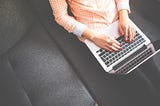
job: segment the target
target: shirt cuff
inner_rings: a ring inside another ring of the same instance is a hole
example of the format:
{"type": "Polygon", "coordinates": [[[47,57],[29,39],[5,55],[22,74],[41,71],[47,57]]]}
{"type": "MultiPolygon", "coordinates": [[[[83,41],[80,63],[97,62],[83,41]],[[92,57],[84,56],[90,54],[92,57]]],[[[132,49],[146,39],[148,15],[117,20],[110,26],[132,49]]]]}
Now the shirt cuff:
{"type": "Polygon", "coordinates": [[[129,3],[123,2],[119,2],[117,5],[118,11],[123,10],[128,10],[128,13],[132,12],[130,10],[130,8],[129,3]]]}
{"type": "Polygon", "coordinates": [[[81,23],[77,23],[75,26],[74,31],[73,29],[73,34],[78,35],[76,36],[81,37],[84,31],[87,26],[81,23]]]}

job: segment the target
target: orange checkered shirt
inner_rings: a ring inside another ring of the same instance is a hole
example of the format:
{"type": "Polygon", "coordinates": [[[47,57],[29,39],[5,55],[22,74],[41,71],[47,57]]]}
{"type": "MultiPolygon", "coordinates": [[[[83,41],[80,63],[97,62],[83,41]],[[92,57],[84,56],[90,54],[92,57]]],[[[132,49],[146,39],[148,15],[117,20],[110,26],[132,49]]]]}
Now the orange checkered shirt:
{"type": "Polygon", "coordinates": [[[57,23],[64,27],[68,32],[74,32],[78,31],[82,33],[84,27],[88,27],[96,31],[97,29],[97,31],[106,27],[107,27],[107,25],[112,23],[118,19],[118,11],[117,4],[120,3],[125,4],[127,10],[130,12],[129,4],[129,0],[49,0],[51,7],[53,11],[53,14],[57,23]],[[68,15],[67,9],[68,7],[68,3],[70,8],[73,15],[73,16],[68,15]]]}

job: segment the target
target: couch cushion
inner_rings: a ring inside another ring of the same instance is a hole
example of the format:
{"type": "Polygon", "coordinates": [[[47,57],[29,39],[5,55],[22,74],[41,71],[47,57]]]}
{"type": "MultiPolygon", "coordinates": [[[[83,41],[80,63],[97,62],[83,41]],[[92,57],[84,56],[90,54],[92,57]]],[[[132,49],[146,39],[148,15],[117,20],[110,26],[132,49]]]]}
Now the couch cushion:
{"type": "Polygon", "coordinates": [[[0,54],[4,53],[6,51],[10,48],[28,31],[30,27],[33,22],[33,18],[31,14],[30,9],[31,8],[27,7],[27,2],[26,2],[23,0],[0,0],[0,24],[0,54]]]}
{"type": "Polygon", "coordinates": [[[93,106],[95,103],[93,99],[87,90],[82,82],[76,74],[62,53],[54,42],[54,40],[48,36],[48,34],[41,25],[36,17],[31,13],[33,12],[28,5],[28,1],[22,0],[0,0],[0,15],[4,17],[0,17],[0,53],[0,57],[1,77],[1,82],[2,86],[0,90],[1,93],[0,98],[4,101],[0,101],[0,105],[5,106],[31,106],[29,105],[36,106],[93,106]]]}
{"type": "Polygon", "coordinates": [[[1,84],[0,91],[0,105],[3,106],[32,106],[31,103],[31,102],[27,94],[23,88],[21,84],[15,75],[15,74],[11,65],[9,61],[7,61],[7,59],[0,57],[0,86],[1,84]]]}
{"type": "Polygon", "coordinates": [[[8,51],[6,53],[3,57],[6,57],[10,63],[17,77],[20,81],[30,100],[33,106],[93,106],[94,104],[93,98],[90,95],[82,83],[74,72],[73,69],[68,63],[61,52],[60,52],[55,43],[52,42],[51,38],[47,36],[47,33],[46,33],[41,25],[37,23],[37,24],[32,27],[32,29],[28,35],[24,36],[22,40],[18,42],[15,46],[8,51]]]}

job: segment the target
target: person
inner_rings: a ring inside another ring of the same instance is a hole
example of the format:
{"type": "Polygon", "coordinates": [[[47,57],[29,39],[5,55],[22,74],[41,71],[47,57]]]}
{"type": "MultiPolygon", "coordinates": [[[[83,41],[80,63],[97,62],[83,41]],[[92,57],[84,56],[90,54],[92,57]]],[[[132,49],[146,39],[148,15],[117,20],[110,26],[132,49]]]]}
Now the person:
{"type": "Polygon", "coordinates": [[[130,23],[128,13],[130,13],[129,2],[129,0],[101,0],[100,2],[97,0],[92,1],[88,0],[68,0],[68,3],[72,12],[74,16],[74,17],[68,15],[67,10],[67,5],[66,0],[50,0],[51,7],[52,7],[56,22],[62,26],[69,32],[71,32],[78,36],[82,42],[86,38],[92,41],[97,45],[104,49],[108,50],[109,51],[117,51],[121,49],[120,44],[119,42],[118,42],[111,36],[106,33],[106,34],[97,33],[97,31],[100,32],[104,32],[100,30],[102,29],[106,29],[107,25],[110,24],[119,19],[119,31],[121,35],[124,35],[126,41],[133,41],[135,34],[135,30],[132,24],[130,23]],[[117,8],[118,5],[118,10],[117,8]]]}
{"type": "MultiPolygon", "coordinates": [[[[129,0],[49,0],[53,13],[56,22],[69,32],[75,34],[83,43],[86,38],[90,40],[98,46],[106,50],[111,52],[115,51],[119,51],[123,48],[121,48],[121,44],[117,41],[115,36],[114,35],[110,35],[106,33],[106,29],[108,25],[114,23],[112,22],[118,21],[118,30],[120,34],[120,35],[124,36],[125,41],[131,43],[133,42],[135,35],[135,29],[132,24],[130,20],[129,15],[131,12],[129,4],[129,0]],[[73,16],[69,15],[68,12],[68,5],[73,15],[73,16]]],[[[137,106],[145,106],[149,106],[153,103],[157,103],[156,99],[152,99],[157,97],[157,96],[154,92],[153,88],[155,87],[158,91],[160,88],[157,81],[160,81],[159,77],[160,75],[158,68],[157,68],[152,59],[150,59],[150,60],[140,67],[139,69],[144,71],[138,72],[140,71],[133,71],[130,75],[123,77],[128,81],[127,84],[124,80],[121,82],[126,84],[123,84],[127,87],[125,88],[131,89],[128,91],[133,93],[129,95],[131,98],[137,100],[136,105],[137,106]],[[147,90],[141,85],[145,84],[148,86],[154,86],[154,87],[149,87],[147,88],[152,88],[152,90],[147,90]],[[146,91],[146,95],[144,96],[141,95],[142,91],[146,91]],[[135,93],[134,87],[137,87],[138,86],[137,90],[139,92],[135,93]],[[130,85],[132,81],[132,88],[130,85]],[[151,70],[155,70],[151,73],[151,70]],[[141,102],[138,100],[142,100],[141,102]],[[127,80],[129,79],[130,81],[127,80]],[[141,99],[143,98],[144,100],[141,99]]],[[[115,78],[116,80],[116,76],[112,76],[115,78]]]]}

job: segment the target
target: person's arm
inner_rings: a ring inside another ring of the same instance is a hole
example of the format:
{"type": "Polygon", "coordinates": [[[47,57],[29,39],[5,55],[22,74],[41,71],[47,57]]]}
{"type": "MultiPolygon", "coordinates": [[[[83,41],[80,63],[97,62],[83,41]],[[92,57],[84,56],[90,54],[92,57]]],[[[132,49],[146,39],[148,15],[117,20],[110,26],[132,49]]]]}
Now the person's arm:
{"type": "Polygon", "coordinates": [[[74,17],[68,15],[68,11],[67,10],[68,6],[66,2],[66,0],[49,0],[51,7],[52,8],[54,17],[56,22],[67,30],[68,32],[73,33],[78,36],[81,36],[83,32],[86,27],[87,26],[83,24],[74,19],[74,17]]]}
{"type": "Polygon", "coordinates": [[[129,4],[129,0],[115,0],[115,1],[117,5],[119,17],[119,30],[120,34],[124,36],[126,41],[132,42],[135,36],[135,29],[130,21],[128,14],[131,13],[129,4]]]}

